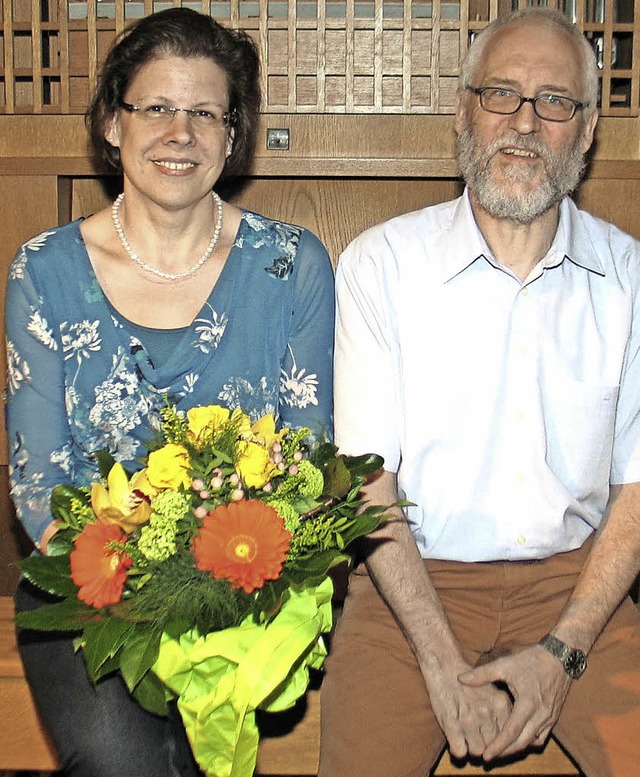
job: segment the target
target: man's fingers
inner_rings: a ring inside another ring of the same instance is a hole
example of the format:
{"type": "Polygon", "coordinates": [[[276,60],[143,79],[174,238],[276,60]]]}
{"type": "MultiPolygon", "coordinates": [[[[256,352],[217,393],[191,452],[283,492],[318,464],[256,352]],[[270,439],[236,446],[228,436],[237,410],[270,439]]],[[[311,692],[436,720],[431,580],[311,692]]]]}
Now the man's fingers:
{"type": "Polygon", "coordinates": [[[487,762],[500,757],[508,757],[524,750],[531,745],[540,746],[544,744],[550,733],[551,728],[546,720],[542,721],[529,720],[522,725],[518,723],[505,726],[500,734],[485,750],[483,757],[487,762]]]}
{"type": "Polygon", "coordinates": [[[449,751],[452,757],[459,759],[463,759],[468,755],[468,750],[466,740],[461,731],[458,730],[451,732],[444,731],[448,744],[449,751]]]}
{"type": "MultiPolygon", "coordinates": [[[[527,730],[531,725],[528,714],[514,708],[511,714],[495,739],[488,745],[483,754],[483,758],[488,761],[507,754],[507,751],[514,746],[516,742],[519,742],[523,734],[527,735],[527,730]]],[[[531,730],[528,735],[533,736],[533,730],[531,730]]]]}
{"type": "Polygon", "coordinates": [[[458,681],[464,685],[472,687],[477,687],[503,679],[495,673],[495,662],[494,662],[463,673],[458,676],[458,681]]]}

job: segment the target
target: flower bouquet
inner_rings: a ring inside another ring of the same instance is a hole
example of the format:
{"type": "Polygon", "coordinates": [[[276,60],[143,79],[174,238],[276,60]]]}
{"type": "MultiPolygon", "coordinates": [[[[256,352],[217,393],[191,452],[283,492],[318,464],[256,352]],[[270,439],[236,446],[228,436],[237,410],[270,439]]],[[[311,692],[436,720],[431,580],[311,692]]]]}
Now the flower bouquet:
{"type": "Polygon", "coordinates": [[[307,688],[310,668],[320,668],[325,654],[322,637],[332,626],[330,568],[346,558],[345,549],[353,540],[374,530],[383,519],[384,507],[363,507],[358,495],[363,482],[383,464],[379,456],[344,457],[328,442],[308,444],[309,430],[277,429],[270,414],[253,424],[243,412],[216,406],[196,407],[184,414],[167,404],[162,413],[161,436],[139,471],[132,475],[105,453],[96,454],[104,480],[86,489],[61,485],[54,489],[50,505],[60,527],[50,542],[47,556],[32,556],[22,563],[24,575],[34,584],[60,600],[15,617],[20,626],[33,629],[79,632],[75,646],[83,651],[88,673],[93,681],[119,671],[134,698],[148,711],[166,715],[169,702],[176,701],[198,764],[208,777],[248,777],[253,774],[259,744],[255,710],[279,711],[291,707],[307,688]]]}

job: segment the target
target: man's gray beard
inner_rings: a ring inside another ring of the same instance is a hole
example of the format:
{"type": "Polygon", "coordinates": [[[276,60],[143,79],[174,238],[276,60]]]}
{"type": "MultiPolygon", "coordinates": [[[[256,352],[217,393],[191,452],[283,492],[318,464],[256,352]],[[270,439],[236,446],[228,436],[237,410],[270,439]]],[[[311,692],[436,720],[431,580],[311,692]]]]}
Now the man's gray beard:
{"type": "Polygon", "coordinates": [[[483,149],[476,140],[471,129],[466,125],[457,136],[457,162],[466,183],[480,206],[491,215],[497,218],[513,220],[522,223],[530,223],[548,210],[576,188],[582,177],[586,165],[585,156],[581,149],[582,135],[577,138],[571,147],[554,155],[536,138],[510,133],[483,149]],[[528,149],[538,154],[542,160],[546,174],[541,184],[527,187],[532,177],[530,169],[517,169],[515,165],[505,174],[514,181],[523,184],[518,193],[503,189],[489,171],[489,165],[494,155],[506,146],[515,146],[528,149]]]}

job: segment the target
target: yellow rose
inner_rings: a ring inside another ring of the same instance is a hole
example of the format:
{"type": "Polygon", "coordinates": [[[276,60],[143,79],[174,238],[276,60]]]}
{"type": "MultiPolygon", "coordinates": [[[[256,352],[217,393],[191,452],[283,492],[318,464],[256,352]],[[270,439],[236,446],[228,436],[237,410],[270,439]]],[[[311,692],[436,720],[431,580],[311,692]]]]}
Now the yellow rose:
{"type": "Polygon", "coordinates": [[[161,448],[149,454],[146,472],[146,477],[151,486],[157,489],[177,488],[181,485],[185,487],[190,486],[191,478],[188,473],[191,463],[187,450],[182,446],[170,443],[161,448]]]}
{"type": "Polygon", "coordinates": [[[228,422],[230,415],[230,411],[226,408],[216,405],[194,407],[187,411],[188,431],[189,438],[196,443],[204,436],[205,437],[224,426],[228,422]]]}
{"type": "Polygon", "coordinates": [[[115,463],[111,469],[107,478],[107,489],[100,483],[96,482],[92,483],[91,496],[91,502],[93,510],[99,520],[106,524],[114,524],[120,526],[125,532],[130,533],[138,526],[147,523],[151,514],[151,508],[149,503],[133,492],[135,475],[130,484],[125,471],[120,463],[115,463]]]}
{"type": "Polygon", "coordinates": [[[269,456],[269,451],[261,445],[251,442],[247,442],[237,462],[236,467],[237,472],[240,476],[247,487],[261,488],[269,480],[276,468],[269,456]]]}

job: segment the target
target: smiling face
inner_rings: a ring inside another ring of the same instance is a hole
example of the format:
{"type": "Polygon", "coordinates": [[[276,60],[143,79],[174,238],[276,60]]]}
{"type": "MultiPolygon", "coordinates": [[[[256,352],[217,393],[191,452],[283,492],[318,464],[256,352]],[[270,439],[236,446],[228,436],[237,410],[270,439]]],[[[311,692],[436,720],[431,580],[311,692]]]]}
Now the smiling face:
{"type": "MultiPolygon", "coordinates": [[[[183,111],[178,111],[170,122],[145,121],[141,111],[129,112],[123,109],[119,111],[105,135],[108,142],[119,149],[127,195],[139,194],[168,209],[187,207],[209,196],[222,171],[233,142],[233,130],[213,127],[202,128],[183,111]]],[[[148,105],[206,110],[219,114],[229,111],[228,83],[225,72],[210,59],[167,56],[152,60],[140,68],[129,84],[124,101],[134,105],[148,105]]]]}
{"type": "MultiPolygon", "coordinates": [[[[525,103],[514,115],[493,114],[482,109],[477,95],[467,90],[459,95],[456,110],[456,130],[458,134],[458,163],[471,193],[472,201],[493,216],[528,223],[546,212],[577,186],[584,169],[584,155],[592,143],[597,114],[580,111],[568,122],[551,122],[538,118],[531,103],[525,103]]],[[[573,42],[562,32],[550,28],[539,21],[527,20],[498,30],[488,44],[473,79],[473,87],[494,86],[508,88],[528,98],[547,92],[583,102],[585,86],[581,68],[581,57],[573,42]]]]}

